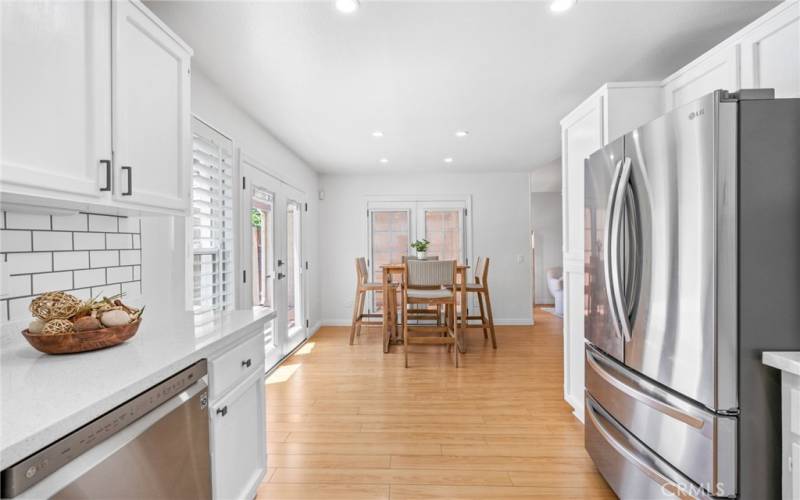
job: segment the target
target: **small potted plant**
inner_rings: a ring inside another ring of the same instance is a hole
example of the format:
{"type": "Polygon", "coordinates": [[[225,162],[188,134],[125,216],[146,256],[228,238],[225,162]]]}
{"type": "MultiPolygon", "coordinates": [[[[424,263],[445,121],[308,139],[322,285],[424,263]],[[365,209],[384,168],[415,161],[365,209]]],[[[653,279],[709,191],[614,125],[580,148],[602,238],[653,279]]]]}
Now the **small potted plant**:
{"type": "Polygon", "coordinates": [[[422,260],[426,258],[426,251],[430,244],[429,240],[423,239],[421,240],[417,240],[412,243],[411,246],[417,252],[417,258],[422,260]]]}

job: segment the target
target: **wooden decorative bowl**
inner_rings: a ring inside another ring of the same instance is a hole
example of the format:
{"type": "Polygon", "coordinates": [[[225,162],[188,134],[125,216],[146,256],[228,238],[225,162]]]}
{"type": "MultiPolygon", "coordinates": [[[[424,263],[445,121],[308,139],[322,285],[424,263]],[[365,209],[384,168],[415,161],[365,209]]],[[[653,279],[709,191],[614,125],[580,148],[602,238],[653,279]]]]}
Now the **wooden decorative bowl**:
{"type": "Polygon", "coordinates": [[[104,328],[100,329],[51,335],[32,334],[26,329],[22,331],[23,336],[35,349],[47,354],[64,354],[84,352],[101,349],[114,346],[124,342],[135,335],[141,322],[141,317],[135,321],[126,325],[104,328]]]}

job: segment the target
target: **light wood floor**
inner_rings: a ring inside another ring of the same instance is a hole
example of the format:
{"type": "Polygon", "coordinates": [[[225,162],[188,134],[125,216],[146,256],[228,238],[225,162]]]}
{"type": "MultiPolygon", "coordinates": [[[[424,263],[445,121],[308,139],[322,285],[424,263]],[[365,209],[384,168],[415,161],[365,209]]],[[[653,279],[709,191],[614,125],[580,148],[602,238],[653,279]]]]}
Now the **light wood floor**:
{"type": "Polygon", "coordinates": [[[395,345],[387,356],[382,353],[378,328],[363,332],[356,345],[348,346],[348,329],[340,327],[323,328],[299,351],[268,377],[267,396],[269,469],[258,493],[258,499],[366,499],[615,498],[594,467],[583,447],[583,428],[562,398],[562,351],[561,320],[537,310],[535,327],[498,327],[498,349],[494,351],[478,329],[468,332],[468,351],[457,370],[443,346],[419,346],[409,357],[410,369],[403,368],[402,348],[395,345]]]}

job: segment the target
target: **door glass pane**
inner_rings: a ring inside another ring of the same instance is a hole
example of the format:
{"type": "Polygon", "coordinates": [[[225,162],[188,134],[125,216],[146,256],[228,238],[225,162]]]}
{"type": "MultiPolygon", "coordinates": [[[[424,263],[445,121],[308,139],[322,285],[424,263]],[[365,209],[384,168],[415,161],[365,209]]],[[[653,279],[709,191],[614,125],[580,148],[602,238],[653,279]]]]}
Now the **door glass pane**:
{"type": "MultiPolygon", "coordinates": [[[[396,211],[371,211],[371,240],[372,244],[370,262],[373,272],[373,281],[381,282],[383,278],[380,265],[398,263],[402,261],[402,257],[408,255],[409,249],[409,212],[404,210],[396,211]]],[[[373,304],[374,310],[380,310],[382,305],[382,294],[373,294],[373,304]]]]}
{"type": "Polygon", "coordinates": [[[425,210],[425,237],[430,243],[427,253],[431,256],[438,256],[440,260],[455,260],[461,262],[464,260],[462,250],[463,238],[460,221],[461,210],[457,209],[452,209],[430,210],[425,210]]]}
{"type": "Polygon", "coordinates": [[[303,315],[301,309],[302,304],[301,275],[302,266],[300,248],[300,205],[294,201],[287,204],[287,224],[286,228],[287,242],[287,269],[286,274],[288,294],[288,313],[287,318],[289,331],[301,325],[303,315]]]}
{"type": "Polygon", "coordinates": [[[251,202],[250,221],[251,228],[252,268],[255,275],[253,281],[253,305],[274,308],[273,270],[274,262],[274,228],[273,197],[271,193],[255,188],[251,202]]]}

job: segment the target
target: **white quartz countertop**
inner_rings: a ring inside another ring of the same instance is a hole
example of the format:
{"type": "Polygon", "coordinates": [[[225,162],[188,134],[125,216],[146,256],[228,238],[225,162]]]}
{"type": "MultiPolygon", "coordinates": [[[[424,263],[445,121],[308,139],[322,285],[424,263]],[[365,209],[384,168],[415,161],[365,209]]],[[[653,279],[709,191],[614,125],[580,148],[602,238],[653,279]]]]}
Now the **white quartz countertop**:
{"type": "Polygon", "coordinates": [[[27,325],[16,323],[4,325],[0,334],[0,469],[4,469],[87,423],[191,364],[238,341],[252,331],[253,324],[274,318],[275,312],[266,309],[233,311],[221,315],[212,322],[196,328],[191,312],[158,311],[157,305],[147,306],[137,335],[121,345],[97,351],[67,355],[46,355],[32,348],[19,332],[27,325]]]}
{"type": "Polygon", "coordinates": [[[800,351],[769,351],[762,353],[762,360],[763,364],[800,376],[800,351]]]}

